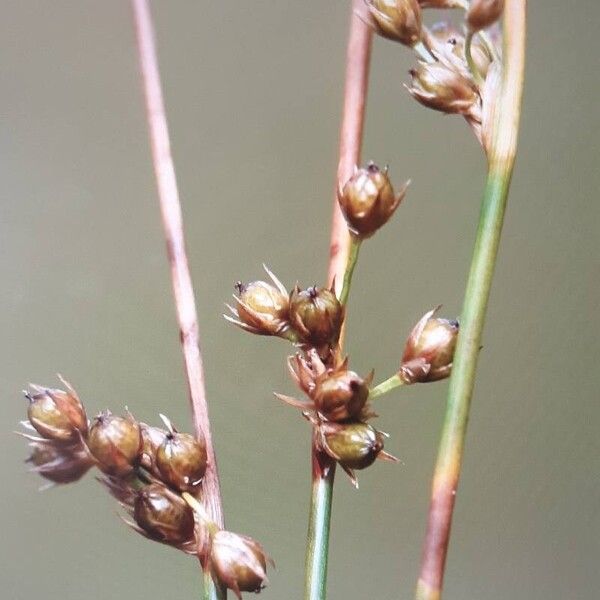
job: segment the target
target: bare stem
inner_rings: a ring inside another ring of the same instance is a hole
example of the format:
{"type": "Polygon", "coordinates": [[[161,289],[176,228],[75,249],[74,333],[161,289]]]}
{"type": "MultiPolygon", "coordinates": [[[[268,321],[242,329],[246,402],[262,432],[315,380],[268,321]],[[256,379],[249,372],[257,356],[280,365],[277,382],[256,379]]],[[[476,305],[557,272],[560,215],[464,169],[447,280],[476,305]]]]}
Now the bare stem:
{"type": "MultiPolygon", "coordinates": [[[[350,26],[346,58],[346,77],[337,174],[336,191],[349,179],[360,160],[372,40],[372,30],[367,24],[366,6],[363,0],[352,0],[350,26]]],[[[326,596],[327,564],[332,498],[336,463],[325,454],[318,452],[313,441],[312,450],[312,487],[306,555],[305,600],[324,600],[326,596]]],[[[330,285],[335,281],[338,297],[344,285],[344,277],[348,270],[351,250],[351,238],[344,218],[339,207],[336,196],[334,200],[331,234],[328,279],[330,285]]],[[[340,349],[343,344],[343,332],[340,338],[340,349]]]]}
{"type": "Polygon", "coordinates": [[[218,474],[209,421],[202,357],[199,344],[199,330],[193,289],[185,247],[182,213],[170,145],[168,128],[162,92],[154,35],[154,30],[147,0],[132,0],[132,4],[151,144],[153,164],[156,178],[169,263],[183,355],[195,430],[198,436],[203,436],[206,442],[208,465],[202,486],[202,496],[208,515],[218,526],[224,526],[218,474]]]}
{"type": "Polygon", "coordinates": [[[475,381],[476,369],[485,317],[498,250],[505,209],[516,152],[524,74],[525,44],[526,0],[506,0],[504,14],[504,72],[494,127],[487,182],[484,193],[477,237],[467,285],[459,335],[449,389],[447,407],[434,474],[427,529],[416,596],[417,600],[440,600],[455,498],[459,480],[471,398],[475,381]]]}

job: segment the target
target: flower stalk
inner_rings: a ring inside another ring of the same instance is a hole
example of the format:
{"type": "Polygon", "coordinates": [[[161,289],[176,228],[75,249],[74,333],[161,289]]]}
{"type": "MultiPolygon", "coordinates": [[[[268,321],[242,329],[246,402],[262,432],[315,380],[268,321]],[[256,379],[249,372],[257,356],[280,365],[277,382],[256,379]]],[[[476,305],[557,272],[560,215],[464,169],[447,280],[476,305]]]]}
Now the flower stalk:
{"type": "MultiPolygon", "coordinates": [[[[337,191],[352,176],[355,166],[359,164],[363,133],[372,41],[373,34],[368,22],[364,0],[352,0],[350,25],[346,56],[346,68],[343,113],[340,137],[338,170],[333,208],[328,275],[329,284],[335,283],[338,297],[347,299],[352,273],[359,249],[352,252],[351,236],[337,199],[337,191]]],[[[336,464],[334,460],[318,449],[313,437],[312,450],[312,482],[305,566],[305,600],[322,600],[326,599],[327,563],[332,499],[336,464]]],[[[343,346],[344,333],[343,328],[339,341],[339,349],[343,346]]]]}
{"type": "Polygon", "coordinates": [[[504,66],[501,90],[494,122],[487,181],[484,191],[479,225],[472,262],[467,284],[459,334],[448,394],[447,407],[434,474],[427,529],[416,596],[417,600],[440,600],[453,511],[462,462],[469,411],[474,385],[485,317],[496,261],[512,172],[515,160],[524,76],[526,0],[506,0],[504,15],[504,66]]]}

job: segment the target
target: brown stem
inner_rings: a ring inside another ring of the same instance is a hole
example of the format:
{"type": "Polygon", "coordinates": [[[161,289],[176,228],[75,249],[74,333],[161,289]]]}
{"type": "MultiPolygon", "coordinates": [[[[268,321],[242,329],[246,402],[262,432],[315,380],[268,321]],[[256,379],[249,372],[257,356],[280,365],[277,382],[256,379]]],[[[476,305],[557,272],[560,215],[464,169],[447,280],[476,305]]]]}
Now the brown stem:
{"type": "Polygon", "coordinates": [[[364,0],[352,0],[352,14],[346,58],[346,68],[343,112],[339,148],[339,159],[336,184],[336,194],[333,205],[333,215],[331,232],[328,277],[329,285],[335,280],[338,293],[341,289],[350,249],[350,235],[344,218],[337,202],[337,189],[345,183],[352,174],[355,166],[359,164],[362,141],[372,42],[372,28],[367,25],[368,17],[364,0]]]}
{"type": "Polygon", "coordinates": [[[212,442],[206,397],[204,373],[199,343],[199,330],[193,289],[185,247],[182,215],[173,161],[171,154],[168,128],[163,100],[152,21],[147,0],[132,0],[139,58],[141,69],[154,168],[156,178],[175,303],[195,431],[198,436],[203,436],[206,442],[208,465],[202,487],[202,498],[210,518],[223,527],[223,515],[217,466],[212,442]]]}

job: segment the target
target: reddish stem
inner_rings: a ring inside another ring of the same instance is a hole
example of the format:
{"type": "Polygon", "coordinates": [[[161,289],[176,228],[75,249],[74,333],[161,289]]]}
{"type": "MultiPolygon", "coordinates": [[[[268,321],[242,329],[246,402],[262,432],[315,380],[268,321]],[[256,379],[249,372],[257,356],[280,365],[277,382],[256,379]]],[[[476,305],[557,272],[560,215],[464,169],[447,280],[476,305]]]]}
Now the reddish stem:
{"type": "Polygon", "coordinates": [[[333,205],[333,216],[331,232],[328,279],[330,285],[335,278],[338,293],[342,286],[350,249],[350,237],[346,223],[337,201],[337,189],[347,181],[360,160],[367,93],[372,42],[372,28],[367,25],[368,17],[364,0],[353,0],[352,7],[353,12],[346,55],[346,68],[343,112],[339,148],[339,159],[336,184],[336,194],[333,205]]]}
{"type": "Polygon", "coordinates": [[[202,487],[202,498],[207,511],[213,521],[223,527],[223,515],[218,474],[209,421],[202,357],[199,344],[199,330],[193,289],[185,247],[182,215],[173,161],[171,153],[168,128],[161,86],[154,35],[154,30],[147,0],[132,0],[140,65],[141,69],[154,168],[156,178],[175,303],[195,431],[198,436],[203,436],[206,442],[208,465],[202,487]]]}

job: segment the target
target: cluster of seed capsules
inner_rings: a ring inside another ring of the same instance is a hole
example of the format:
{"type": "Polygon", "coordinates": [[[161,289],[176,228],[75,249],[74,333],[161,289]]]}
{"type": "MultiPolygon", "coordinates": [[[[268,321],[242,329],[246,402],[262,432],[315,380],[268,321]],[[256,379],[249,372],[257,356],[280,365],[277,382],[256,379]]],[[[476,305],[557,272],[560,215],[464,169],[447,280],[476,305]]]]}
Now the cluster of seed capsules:
{"type": "MultiPolygon", "coordinates": [[[[276,393],[276,397],[288,404],[300,409],[313,428],[316,449],[337,461],[357,486],[355,471],[368,467],[378,459],[393,461],[398,459],[384,451],[384,433],[374,428],[368,421],[377,415],[372,410],[370,399],[377,395],[376,388],[372,389],[373,371],[364,377],[349,369],[347,357],[343,357],[339,342],[345,316],[345,307],[335,293],[335,287],[300,289],[297,284],[290,294],[277,277],[265,267],[272,282],[256,281],[246,284],[236,283],[235,306],[228,306],[231,314],[224,317],[246,331],[260,335],[280,337],[293,343],[298,351],[288,358],[288,367],[293,380],[304,394],[302,399],[276,393]]],[[[395,193],[387,172],[370,162],[365,168],[358,168],[338,193],[339,204],[356,244],[370,237],[392,216],[406,193],[406,184],[399,194],[395,193]]],[[[393,377],[397,386],[438,380],[449,376],[458,330],[458,322],[435,317],[435,308],[423,316],[408,337],[398,371],[393,377]]]]}
{"type": "Polygon", "coordinates": [[[410,94],[419,102],[429,108],[446,113],[463,115],[485,150],[489,152],[493,116],[500,83],[500,70],[501,51],[498,46],[499,36],[496,30],[485,31],[497,22],[504,8],[504,0],[366,0],[369,24],[381,36],[416,50],[419,58],[417,66],[409,71],[412,80],[410,85],[406,86],[410,94]],[[438,23],[429,29],[424,23],[423,9],[461,9],[465,11],[464,32],[446,22],[438,23]]]}
{"type": "Polygon", "coordinates": [[[253,539],[221,529],[209,519],[197,498],[201,497],[201,485],[207,466],[207,455],[204,439],[176,431],[168,418],[161,414],[165,428],[155,427],[138,421],[129,413],[119,417],[106,410],[89,422],[83,405],[76,392],[68,382],[60,378],[66,390],[52,389],[34,385],[25,394],[28,401],[27,420],[21,423],[27,431],[19,433],[29,441],[31,454],[28,460],[33,470],[49,481],[49,485],[71,483],[79,480],[94,466],[103,473],[98,479],[121,504],[128,514],[127,524],[148,539],[172,546],[186,553],[198,557],[202,565],[218,583],[233,590],[240,599],[242,591],[259,591],[266,583],[266,564],[269,560],[261,546],[253,539]]]}

